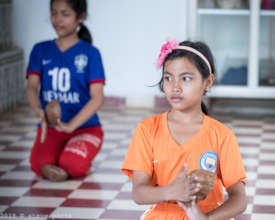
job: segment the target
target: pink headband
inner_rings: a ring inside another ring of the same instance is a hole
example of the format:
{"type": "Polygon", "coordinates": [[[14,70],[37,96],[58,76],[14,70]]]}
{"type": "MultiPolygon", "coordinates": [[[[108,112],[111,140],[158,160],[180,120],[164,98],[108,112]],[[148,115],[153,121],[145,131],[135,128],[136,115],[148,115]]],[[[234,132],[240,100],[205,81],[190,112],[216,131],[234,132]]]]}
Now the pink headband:
{"type": "Polygon", "coordinates": [[[209,72],[212,73],[212,71],[211,66],[209,62],[203,54],[197,50],[189,46],[183,46],[179,45],[179,42],[175,40],[170,40],[172,39],[168,40],[167,41],[163,46],[162,45],[161,51],[158,58],[156,65],[157,65],[157,68],[161,68],[167,55],[171,53],[172,51],[176,49],[180,49],[188,51],[193,53],[199,56],[207,65],[209,69],[209,72]]]}

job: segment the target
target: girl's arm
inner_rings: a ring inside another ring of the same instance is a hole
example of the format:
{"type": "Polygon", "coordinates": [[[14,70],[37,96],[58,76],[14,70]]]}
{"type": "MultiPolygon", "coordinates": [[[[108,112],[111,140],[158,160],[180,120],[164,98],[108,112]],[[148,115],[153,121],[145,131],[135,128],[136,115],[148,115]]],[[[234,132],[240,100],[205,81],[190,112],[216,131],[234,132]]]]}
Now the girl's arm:
{"type": "Polygon", "coordinates": [[[86,104],[76,116],[68,123],[62,123],[60,120],[56,129],[62,132],[69,133],[73,132],[75,130],[87,121],[91,116],[97,112],[99,108],[103,105],[104,99],[103,84],[101,83],[94,83],[90,85],[90,94],[92,98],[86,104]]]}
{"type": "Polygon", "coordinates": [[[27,85],[27,86],[25,91],[27,99],[30,105],[30,106],[35,113],[37,117],[40,117],[41,110],[43,111],[41,107],[40,101],[38,97],[38,90],[40,83],[40,78],[38,75],[32,74],[28,76],[27,85]]]}
{"type": "Polygon", "coordinates": [[[41,107],[40,101],[38,97],[38,90],[40,83],[40,76],[33,74],[32,74],[28,76],[26,91],[25,89],[25,91],[27,99],[32,109],[35,113],[38,118],[41,125],[41,130],[42,128],[40,140],[43,143],[46,137],[47,128],[47,124],[45,118],[45,114],[42,108],[41,107]]]}
{"type": "Polygon", "coordinates": [[[150,186],[149,184],[151,177],[146,173],[142,171],[134,171],[133,176],[133,188],[132,192],[134,201],[138,204],[154,204],[159,202],[172,200],[183,201],[189,201],[195,199],[194,194],[199,190],[200,186],[196,181],[196,177],[192,178],[186,178],[187,166],[185,165],[183,169],[172,183],[165,186],[150,186]]]}
{"type": "Polygon", "coordinates": [[[224,202],[221,206],[211,212],[207,214],[209,220],[229,219],[238,215],[245,211],[245,210],[247,206],[247,202],[245,189],[245,185],[241,182],[237,182],[237,183],[228,188],[228,200],[224,202]]]}
{"type": "Polygon", "coordinates": [[[206,214],[203,214],[197,204],[195,204],[194,200],[191,207],[186,207],[183,203],[179,203],[180,207],[181,205],[185,210],[190,220],[198,220],[196,219],[205,220],[228,220],[240,214],[245,211],[247,204],[247,203],[244,184],[242,182],[238,182],[232,186],[228,189],[228,195],[229,197],[227,201],[226,201],[220,206],[216,209],[206,214]]]}

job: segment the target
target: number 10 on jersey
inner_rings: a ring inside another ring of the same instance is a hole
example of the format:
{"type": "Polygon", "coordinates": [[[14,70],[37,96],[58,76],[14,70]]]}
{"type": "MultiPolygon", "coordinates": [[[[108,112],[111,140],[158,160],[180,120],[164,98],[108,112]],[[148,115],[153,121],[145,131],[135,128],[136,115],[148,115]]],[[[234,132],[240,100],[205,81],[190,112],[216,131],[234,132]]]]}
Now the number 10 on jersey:
{"type": "Polygon", "coordinates": [[[52,86],[53,90],[57,91],[66,92],[70,90],[70,70],[67,68],[60,68],[56,67],[54,68],[48,72],[51,77],[52,75],[52,86]]]}

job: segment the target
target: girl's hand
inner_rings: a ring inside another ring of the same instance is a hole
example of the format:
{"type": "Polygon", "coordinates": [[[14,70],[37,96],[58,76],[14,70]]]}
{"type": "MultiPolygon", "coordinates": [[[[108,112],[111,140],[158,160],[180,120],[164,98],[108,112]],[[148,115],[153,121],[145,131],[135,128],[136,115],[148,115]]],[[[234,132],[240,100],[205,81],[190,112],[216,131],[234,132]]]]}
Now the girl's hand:
{"type": "Polygon", "coordinates": [[[185,206],[184,203],[180,202],[178,202],[178,205],[182,207],[185,211],[190,220],[208,220],[207,214],[206,216],[204,213],[202,213],[199,207],[195,202],[195,200],[193,200],[191,206],[185,206]]]}
{"type": "Polygon", "coordinates": [[[43,143],[44,143],[45,139],[46,139],[47,131],[47,124],[45,116],[45,112],[41,109],[39,109],[37,114],[38,116],[39,122],[41,126],[41,131],[40,142],[43,143]]]}
{"type": "Polygon", "coordinates": [[[64,123],[60,121],[62,120],[58,119],[57,124],[56,128],[55,126],[56,130],[57,130],[61,132],[67,133],[71,133],[76,129],[72,127],[70,123],[64,123]]]}
{"type": "Polygon", "coordinates": [[[186,202],[197,199],[196,198],[195,193],[199,191],[200,189],[200,185],[197,181],[197,177],[196,176],[189,178],[187,178],[187,164],[184,164],[184,168],[182,170],[175,179],[169,186],[170,187],[171,199],[174,200],[184,202],[186,202]]]}

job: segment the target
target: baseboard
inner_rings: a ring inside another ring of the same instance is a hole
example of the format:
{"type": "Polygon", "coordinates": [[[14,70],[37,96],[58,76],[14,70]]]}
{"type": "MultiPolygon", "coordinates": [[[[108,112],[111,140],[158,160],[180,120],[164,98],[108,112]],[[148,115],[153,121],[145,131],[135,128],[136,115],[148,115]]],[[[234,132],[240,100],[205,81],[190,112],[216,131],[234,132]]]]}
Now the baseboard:
{"type": "Polygon", "coordinates": [[[105,95],[104,100],[103,108],[124,108],[126,104],[126,99],[125,97],[115,96],[106,96],[105,95]]]}

